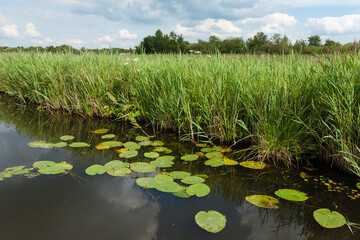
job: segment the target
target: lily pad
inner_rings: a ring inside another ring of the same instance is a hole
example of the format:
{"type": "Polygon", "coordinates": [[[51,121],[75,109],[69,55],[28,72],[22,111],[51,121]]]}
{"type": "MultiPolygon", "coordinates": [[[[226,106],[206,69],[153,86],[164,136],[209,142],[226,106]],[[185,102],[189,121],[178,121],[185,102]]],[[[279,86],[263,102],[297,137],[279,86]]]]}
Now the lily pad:
{"type": "Polygon", "coordinates": [[[223,158],[223,154],[219,152],[215,151],[211,152],[210,152],[205,155],[208,159],[218,159],[223,158]]]}
{"type": "Polygon", "coordinates": [[[165,174],[159,174],[154,177],[156,180],[164,181],[168,181],[173,182],[174,179],[170,176],[165,174]]]}
{"type": "Polygon", "coordinates": [[[98,129],[94,131],[92,131],[96,134],[103,134],[108,132],[110,130],[108,129],[98,129]]]}
{"type": "Polygon", "coordinates": [[[39,169],[50,167],[56,165],[56,163],[52,161],[37,161],[33,163],[33,167],[39,169]]]}
{"type": "Polygon", "coordinates": [[[149,137],[145,136],[138,136],[134,139],[137,141],[141,142],[145,141],[149,141],[149,137]]]}
{"type": "Polygon", "coordinates": [[[131,170],[128,168],[115,168],[117,169],[111,168],[113,169],[109,169],[106,171],[109,175],[114,176],[125,176],[131,173],[131,170]]]}
{"type": "Polygon", "coordinates": [[[155,160],[150,162],[150,164],[154,165],[155,166],[160,168],[164,168],[171,167],[174,163],[173,161],[159,157],[155,160]]]}
{"type": "Polygon", "coordinates": [[[217,233],[221,231],[226,225],[226,217],[220,213],[216,211],[211,210],[207,212],[206,211],[202,211],[198,212],[195,216],[195,221],[199,227],[200,227],[209,232],[213,233],[217,233]]]}
{"type": "Polygon", "coordinates": [[[196,154],[186,154],[188,155],[184,155],[180,158],[183,160],[186,161],[194,161],[198,159],[200,157],[196,154]]]}
{"type": "Polygon", "coordinates": [[[162,153],[167,154],[173,153],[172,152],[172,150],[168,148],[162,153]]]}
{"type": "Polygon", "coordinates": [[[119,154],[120,157],[125,158],[132,158],[138,155],[138,151],[136,150],[128,150],[130,151],[126,151],[119,154]]]}
{"type": "Polygon", "coordinates": [[[197,154],[200,158],[205,156],[205,153],[201,152],[196,152],[196,156],[197,154]]]}
{"type": "Polygon", "coordinates": [[[42,168],[38,170],[39,173],[47,175],[53,175],[63,173],[65,172],[65,169],[60,166],[55,165],[50,167],[44,168],[42,168]]]}
{"type": "Polygon", "coordinates": [[[178,192],[182,190],[182,185],[181,187],[178,183],[170,181],[158,181],[155,187],[155,189],[156,189],[162,192],[173,193],[178,192]]]}
{"type": "Polygon", "coordinates": [[[304,201],[308,199],[308,197],[306,193],[297,190],[291,189],[280,189],[276,191],[275,194],[276,195],[281,198],[291,201],[304,201]]]}
{"type": "Polygon", "coordinates": [[[205,143],[196,143],[196,146],[198,147],[205,148],[209,146],[205,143]]]}
{"type": "Polygon", "coordinates": [[[209,177],[209,176],[205,174],[196,174],[192,176],[200,177],[204,179],[210,178],[209,177]]]}
{"type": "Polygon", "coordinates": [[[138,143],[130,141],[125,143],[124,142],[124,147],[127,149],[132,150],[136,150],[141,148],[141,147],[138,143]]]}
{"type": "Polygon", "coordinates": [[[69,141],[74,139],[76,137],[69,135],[63,135],[65,136],[61,136],[60,139],[60,140],[65,141],[69,141]]]}
{"type": "Polygon", "coordinates": [[[20,165],[22,166],[18,166],[10,167],[6,168],[5,171],[10,172],[18,171],[23,169],[27,166],[24,165],[20,165]]]}
{"type": "Polygon", "coordinates": [[[95,148],[99,150],[104,150],[112,148],[110,146],[106,146],[101,143],[95,146],[95,148]]]}
{"type": "Polygon", "coordinates": [[[182,198],[188,198],[191,196],[187,194],[186,191],[186,187],[182,186],[182,189],[180,191],[176,192],[173,193],[174,196],[182,198]]]}
{"type": "Polygon", "coordinates": [[[206,180],[200,177],[194,176],[189,176],[184,178],[180,181],[186,184],[193,184],[202,183],[206,180]]]}
{"type": "Polygon", "coordinates": [[[214,151],[213,150],[212,148],[204,147],[206,148],[201,148],[201,150],[199,151],[207,153],[214,151]]]}
{"type": "Polygon", "coordinates": [[[54,147],[52,143],[48,143],[44,141],[32,141],[34,142],[29,142],[28,145],[29,146],[33,148],[37,148],[50,149],[54,147]]]}
{"type": "Polygon", "coordinates": [[[212,167],[216,167],[223,166],[224,164],[224,160],[222,159],[218,159],[214,158],[216,159],[211,159],[204,162],[205,165],[208,165],[212,167]]]}
{"type": "Polygon", "coordinates": [[[359,181],[356,185],[359,190],[360,188],[360,183],[359,181]]]}
{"type": "Polygon", "coordinates": [[[149,163],[141,162],[134,162],[130,164],[130,168],[134,171],[136,172],[145,173],[154,172],[156,170],[156,166],[153,165],[149,163]]]}
{"type": "Polygon", "coordinates": [[[228,158],[229,157],[224,157],[224,165],[237,165],[240,163],[236,161],[228,158]]]}
{"type": "Polygon", "coordinates": [[[199,183],[191,185],[186,189],[187,194],[189,194],[191,196],[196,195],[198,197],[202,197],[208,195],[210,193],[210,189],[206,184],[202,183],[199,183]]]}
{"type": "Polygon", "coordinates": [[[100,143],[104,146],[107,146],[111,148],[115,147],[119,147],[123,146],[123,143],[119,141],[108,141],[100,143]]]}
{"type": "Polygon", "coordinates": [[[174,172],[170,172],[170,176],[175,179],[182,179],[190,176],[191,174],[191,173],[183,171],[172,171],[174,172]]]}
{"type": "Polygon", "coordinates": [[[266,164],[262,162],[256,161],[242,161],[244,162],[240,162],[239,165],[240,165],[247,168],[256,169],[262,169],[266,167],[266,164]]]}
{"type": "Polygon", "coordinates": [[[118,160],[113,160],[109,162],[104,165],[104,166],[106,170],[112,169],[127,168],[129,167],[129,163],[118,160]]]}
{"type": "Polygon", "coordinates": [[[86,174],[90,175],[94,175],[98,174],[100,175],[106,172],[106,170],[104,166],[97,164],[95,164],[90,166],[85,170],[86,174]]]}
{"type": "Polygon", "coordinates": [[[58,148],[65,147],[68,145],[66,142],[57,142],[59,143],[54,143],[53,146],[54,147],[58,148]]]}
{"type": "Polygon", "coordinates": [[[156,180],[153,178],[147,177],[143,177],[141,178],[137,178],[136,181],[137,185],[141,186],[139,187],[148,188],[154,188],[156,184],[156,180]]]}
{"type": "Polygon", "coordinates": [[[148,158],[157,158],[161,155],[159,153],[155,152],[148,152],[144,153],[144,156],[148,158]]]}
{"type": "Polygon", "coordinates": [[[115,137],[115,135],[113,134],[107,134],[100,137],[103,139],[111,139],[115,137]]]}
{"type": "Polygon", "coordinates": [[[71,170],[73,167],[74,166],[68,163],[56,163],[56,165],[54,166],[62,168],[65,170],[71,170]]]}
{"type": "Polygon", "coordinates": [[[69,143],[69,147],[89,147],[90,145],[90,144],[83,142],[74,142],[70,144],[69,143]]]}
{"type": "Polygon", "coordinates": [[[138,145],[143,146],[150,146],[152,142],[150,141],[143,141],[138,143],[140,144],[138,145]]]}
{"type": "Polygon", "coordinates": [[[157,140],[151,142],[151,146],[163,146],[164,144],[164,142],[157,140]]]}
{"type": "Polygon", "coordinates": [[[346,225],[346,220],[344,216],[338,212],[334,211],[331,212],[329,209],[323,208],[321,209],[319,209],[313,212],[313,216],[316,221],[322,226],[326,228],[335,228],[343,226],[345,223],[346,225]]]}
{"type": "Polygon", "coordinates": [[[156,147],[152,150],[155,152],[164,152],[168,150],[168,148],[166,147],[159,146],[161,147],[156,147]]]}
{"type": "Polygon", "coordinates": [[[274,198],[270,196],[264,195],[251,195],[244,198],[250,203],[256,206],[264,208],[272,208],[276,209],[280,207],[277,204],[279,203],[278,199],[274,198]]]}
{"type": "Polygon", "coordinates": [[[160,157],[159,157],[155,160],[168,161],[172,161],[176,158],[173,156],[162,156],[160,157]]]}

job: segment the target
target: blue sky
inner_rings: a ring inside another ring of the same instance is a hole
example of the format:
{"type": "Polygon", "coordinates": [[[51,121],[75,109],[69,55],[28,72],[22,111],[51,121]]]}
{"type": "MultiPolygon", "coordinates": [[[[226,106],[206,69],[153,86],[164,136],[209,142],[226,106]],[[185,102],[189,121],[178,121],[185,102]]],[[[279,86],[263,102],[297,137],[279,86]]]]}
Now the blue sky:
{"type": "Polygon", "coordinates": [[[286,34],[293,42],[297,39],[307,39],[309,35],[318,34],[324,40],[329,38],[344,43],[360,40],[360,0],[337,1],[331,0],[221,0],[59,0],[0,0],[0,46],[43,46],[68,44],[74,47],[98,48],[117,47],[127,48],[137,46],[143,38],[149,35],[153,35],[157,29],[161,29],[165,34],[173,31],[184,36],[185,40],[194,42],[198,39],[207,40],[212,35],[216,35],[222,39],[230,37],[242,37],[246,39],[260,31],[264,32],[270,37],[275,33],[286,34]]]}

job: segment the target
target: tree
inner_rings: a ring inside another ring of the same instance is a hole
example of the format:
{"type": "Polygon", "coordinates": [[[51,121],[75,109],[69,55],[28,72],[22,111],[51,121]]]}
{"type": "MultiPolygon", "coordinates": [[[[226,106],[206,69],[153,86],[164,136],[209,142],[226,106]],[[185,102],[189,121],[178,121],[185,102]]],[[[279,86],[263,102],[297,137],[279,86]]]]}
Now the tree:
{"type": "Polygon", "coordinates": [[[321,44],[321,39],[319,35],[313,35],[309,37],[308,38],[308,45],[311,46],[320,46],[321,44]]]}
{"type": "Polygon", "coordinates": [[[267,38],[268,38],[266,34],[262,32],[257,32],[254,36],[253,38],[249,38],[247,41],[247,45],[250,51],[253,52],[263,52],[264,50],[264,46],[269,42],[267,38]]]}

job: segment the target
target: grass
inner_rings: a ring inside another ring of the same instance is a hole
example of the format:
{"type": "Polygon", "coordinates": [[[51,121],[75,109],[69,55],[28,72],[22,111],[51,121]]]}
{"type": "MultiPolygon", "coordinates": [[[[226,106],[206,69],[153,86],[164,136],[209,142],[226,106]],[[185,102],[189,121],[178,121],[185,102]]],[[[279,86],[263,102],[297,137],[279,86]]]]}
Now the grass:
{"type": "Polygon", "coordinates": [[[13,96],[25,102],[34,102],[49,110],[58,109],[87,116],[115,117],[145,123],[151,123],[155,130],[168,129],[174,130],[195,140],[208,139],[236,144],[245,142],[248,147],[242,151],[246,156],[289,166],[296,165],[306,154],[314,154],[360,176],[359,125],[360,115],[359,110],[360,55],[337,55],[312,57],[297,55],[276,56],[264,55],[222,55],[204,56],[180,55],[144,55],[136,56],[101,54],[85,54],[81,55],[38,53],[12,53],[0,55],[0,91],[13,96]]]}

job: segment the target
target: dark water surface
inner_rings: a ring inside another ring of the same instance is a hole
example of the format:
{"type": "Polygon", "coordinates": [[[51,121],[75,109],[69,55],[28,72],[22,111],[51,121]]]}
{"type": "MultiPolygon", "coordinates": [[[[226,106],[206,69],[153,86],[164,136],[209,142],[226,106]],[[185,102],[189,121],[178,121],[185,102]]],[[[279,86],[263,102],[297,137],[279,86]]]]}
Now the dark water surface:
{"type": "MultiPolygon", "coordinates": [[[[145,190],[135,184],[135,179],[140,176],[154,176],[155,174],[138,174],[133,172],[130,176],[117,178],[107,175],[87,176],[84,171],[90,165],[95,163],[102,164],[115,159],[120,159],[117,153],[112,149],[102,151],[95,149],[95,145],[103,141],[98,135],[94,135],[91,131],[100,128],[107,128],[116,135],[116,139],[123,142],[133,140],[138,135],[144,135],[141,130],[122,123],[105,120],[84,118],[58,114],[50,115],[33,107],[26,107],[12,103],[12,99],[0,96],[0,172],[8,167],[23,165],[30,167],[37,160],[67,161],[75,166],[69,175],[42,175],[29,179],[22,175],[16,176],[0,181],[0,240],[14,239],[25,240],[82,240],[115,239],[138,240],[163,239],[176,240],[192,239],[201,240],[221,239],[258,240],[277,239],[281,240],[310,239],[319,240],[360,239],[360,231],[354,228],[352,233],[346,225],[336,229],[324,229],[313,218],[313,211],[319,208],[327,208],[341,213],[351,222],[360,223],[360,199],[351,199],[358,181],[354,176],[339,173],[334,170],[310,171],[304,169],[292,170],[273,168],[258,170],[247,169],[240,166],[224,166],[216,168],[205,166],[202,159],[189,163],[180,160],[180,155],[199,151],[200,148],[189,142],[178,142],[178,135],[164,134],[157,135],[155,139],[165,141],[165,146],[173,150],[172,156],[176,156],[175,165],[165,171],[181,170],[196,174],[206,174],[210,177],[205,182],[211,189],[211,193],[204,197],[179,198],[169,193],[163,193],[153,189],[145,190]],[[274,192],[280,188],[293,188],[307,193],[309,197],[308,201],[296,203],[280,199],[279,209],[266,209],[253,206],[245,200],[246,196],[254,194],[265,194],[275,197],[274,192]],[[227,219],[226,227],[218,234],[209,233],[197,226],[193,217],[201,210],[215,210],[225,215],[227,219]],[[59,142],[59,137],[68,134],[75,136],[77,141],[83,141],[92,145],[88,148],[72,148],[50,149],[30,148],[27,143],[36,140],[44,140],[50,142],[59,142]],[[320,176],[327,183],[331,180],[331,189],[335,190],[338,185],[345,190],[329,191],[329,187],[319,180],[320,176]],[[304,171],[308,176],[306,181],[298,175],[304,171]]],[[[154,147],[142,147],[137,157],[125,161],[150,161],[142,155],[154,147]]],[[[238,160],[233,154],[228,155],[232,158],[238,160]]],[[[149,134],[153,134],[150,130],[146,130],[149,134]]]]}

